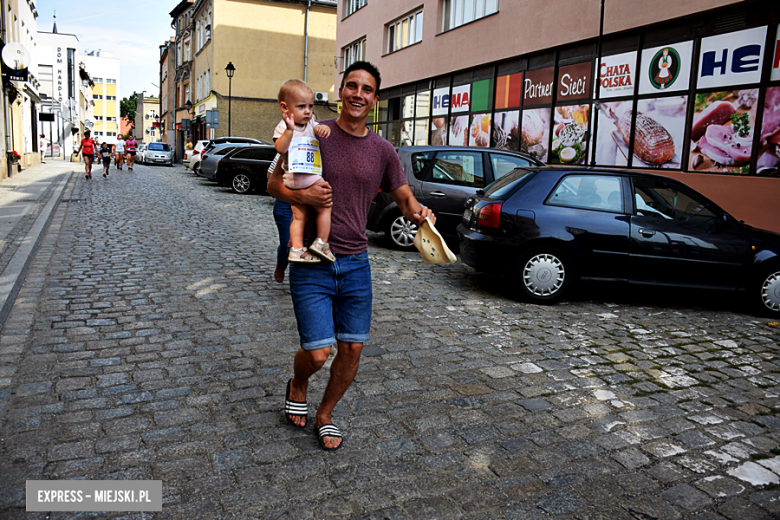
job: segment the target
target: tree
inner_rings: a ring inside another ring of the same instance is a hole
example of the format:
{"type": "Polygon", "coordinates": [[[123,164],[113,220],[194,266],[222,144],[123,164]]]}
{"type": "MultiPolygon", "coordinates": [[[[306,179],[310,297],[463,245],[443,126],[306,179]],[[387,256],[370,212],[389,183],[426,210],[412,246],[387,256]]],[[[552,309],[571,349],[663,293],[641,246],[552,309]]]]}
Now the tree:
{"type": "Polygon", "coordinates": [[[120,103],[120,117],[127,117],[130,121],[134,121],[137,107],[138,96],[135,92],[128,98],[123,98],[120,103]]]}

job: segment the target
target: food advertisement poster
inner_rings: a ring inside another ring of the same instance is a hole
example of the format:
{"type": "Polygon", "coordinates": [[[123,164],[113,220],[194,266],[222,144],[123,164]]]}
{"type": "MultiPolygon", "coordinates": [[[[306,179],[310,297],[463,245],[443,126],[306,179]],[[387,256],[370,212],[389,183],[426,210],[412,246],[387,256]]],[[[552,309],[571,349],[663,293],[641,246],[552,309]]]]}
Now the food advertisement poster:
{"type": "Polygon", "coordinates": [[[597,164],[607,166],[628,166],[628,150],[632,113],[632,101],[603,102],[598,112],[598,131],[595,150],[597,164]],[[628,130],[628,135],[624,138],[620,131],[621,127],[628,130]]]}
{"type": "Polygon", "coordinates": [[[400,146],[403,147],[412,146],[414,141],[413,140],[413,132],[414,130],[412,121],[402,121],[401,124],[401,142],[400,146]]]}
{"type": "Polygon", "coordinates": [[[766,92],[762,122],[762,127],[760,137],[760,147],[758,155],[757,168],[758,175],[767,175],[771,173],[776,175],[777,170],[780,166],[780,87],[769,87],[766,92]]]}
{"type": "Polygon", "coordinates": [[[589,126],[589,117],[590,105],[570,105],[556,107],[553,115],[554,119],[553,139],[548,162],[552,164],[585,164],[588,156],[589,126]]]}
{"type": "Polygon", "coordinates": [[[547,67],[549,68],[527,71],[525,73],[525,78],[523,84],[523,107],[552,104],[552,100],[554,84],[554,67],[547,67]]]}
{"type": "Polygon", "coordinates": [[[444,87],[433,90],[431,113],[432,116],[445,116],[448,114],[449,106],[449,87],[444,87]]]}
{"type": "Polygon", "coordinates": [[[473,114],[469,131],[469,146],[485,148],[490,147],[491,113],[482,113],[480,114],[473,114]]]}
{"type": "Polygon", "coordinates": [[[543,162],[547,162],[548,157],[549,135],[551,112],[551,108],[538,108],[538,109],[523,110],[521,124],[521,150],[526,151],[535,158],[543,162]]]}
{"type": "Polygon", "coordinates": [[[598,76],[601,83],[600,88],[599,97],[603,99],[633,95],[634,91],[635,71],[637,56],[637,52],[635,51],[617,55],[601,57],[600,71],[598,76]]]}
{"type": "Polygon", "coordinates": [[[697,89],[708,89],[712,88],[747,84],[760,82],[767,28],[765,26],[731,33],[703,38],[701,44],[697,89]]]}
{"type": "Polygon", "coordinates": [[[680,91],[686,91],[689,87],[693,48],[693,41],[686,41],[669,45],[650,48],[642,50],[639,80],[639,95],[680,91]]]}
{"type": "Polygon", "coordinates": [[[561,67],[560,66],[557,88],[557,101],[565,101],[590,97],[592,61],[561,67]]]}
{"type": "Polygon", "coordinates": [[[749,164],[752,152],[753,132],[756,116],[758,89],[745,89],[696,94],[695,99],[694,116],[691,131],[691,146],[689,167],[691,171],[742,174],[750,174],[749,164]]]}
{"type": "Polygon", "coordinates": [[[515,74],[498,77],[496,81],[495,98],[494,107],[496,110],[510,108],[519,107],[523,89],[523,82],[522,73],[515,74]]]}
{"type": "Polygon", "coordinates": [[[415,125],[414,142],[415,146],[427,146],[429,143],[429,121],[426,117],[426,119],[419,119],[415,120],[415,125]]]}
{"type": "Polygon", "coordinates": [[[494,119],[492,127],[492,147],[500,149],[520,151],[520,139],[519,120],[520,112],[516,110],[517,111],[499,112],[494,115],[494,119]]]}
{"type": "Polygon", "coordinates": [[[468,112],[470,107],[470,84],[457,87],[453,87],[449,101],[451,108],[451,113],[468,112]]]}
{"type": "Polygon", "coordinates": [[[462,115],[460,116],[456,116],[450,117],[449,128],[449,133],[448,144],[452,146],[468,146],[469,130],[469,115],[462,115]]]}
{"type": "Polygon", "coordinates": [[[774,57],[772,63],[771,73],[770,78],[771,81],[780,80],[780,25],[778,25],[777,33],[776,33],[774,45],[774,57]]]}
{"type": "Polygon", "coordinates": [[[434,146],[448,145],[447,124],[447,117],[434,117],[431,121],[431,129],[430,144],[434,146]]]}

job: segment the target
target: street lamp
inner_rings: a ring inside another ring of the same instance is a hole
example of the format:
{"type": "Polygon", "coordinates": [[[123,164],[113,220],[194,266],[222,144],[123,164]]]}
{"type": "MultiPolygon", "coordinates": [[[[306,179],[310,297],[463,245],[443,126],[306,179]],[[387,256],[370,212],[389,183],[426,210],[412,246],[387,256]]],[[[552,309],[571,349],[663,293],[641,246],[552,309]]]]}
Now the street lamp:
{"type": "Polygon", "coordinates": [[[228,136],[232,136],[231,129],[231,109],[232,87],[232,78],[236,70],[232,62],[229,62],[225,69],[227,76],[229,79],[229,94],[228,99],[229,103],[228,112],[228,136]]]}

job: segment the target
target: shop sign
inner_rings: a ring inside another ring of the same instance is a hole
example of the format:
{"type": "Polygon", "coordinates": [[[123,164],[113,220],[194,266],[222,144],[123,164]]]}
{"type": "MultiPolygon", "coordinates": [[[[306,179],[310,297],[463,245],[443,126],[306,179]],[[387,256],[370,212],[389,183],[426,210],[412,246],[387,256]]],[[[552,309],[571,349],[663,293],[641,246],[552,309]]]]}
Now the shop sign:
{"type": "Polygon", "coordinates": [[[526,72],[523,84],[523,100],[524,106],[530,106],[552,104],[552,99],[554,80],[554,68],[550,67],[544,69],[534,70],[526,72]]]}
{"type": "Polygon", "coordinates": [[[470,103],[469,101],[470,85],[464,85],[457,87],[453,87],[451,96],[450,97],[451,113],[467,112],[469,111],[470,103]]]}
{"type": "Polygon", "coordinates": [[[772,64],[771,75],[770,80],[774,81],[776,80],[780,80],[780,25],[778,25],[775,42],[774,49],[774,58],[772,64]]]}
{"type": "Polygon", "coordinates": [[[600,71],[598,77],[601,83],[599,94],[601,98],[608,98],[633,95],[634,90],[635,72],[637,51],[622,54],[602,57],[600,64],[600,71]]]}
{"type": "Polygon", "coordinates": [[[761,79],[761,68],[766,37],[767,27],[761,27],[702,39],[697,86],[698,89],[755,83],[759,83],[761,79]]]}
{"type": "Polygon", "coordinates": [[[641,58],[639,86],[639,94],[654,94],[666,92],[684,91],[689,89],[690,68],[692,62],[693,40],[674,44],[644,49],[641,58]]]}
{"type": "Polygon", "coordinates": [[[567,100],[588,98],[590,93],[592,62],[588,62],[571,65],[559,68],[559,73],[557,91],[557,98],[558,102],[567,100]]]}
{"type": "Polygon", "coordinates": [[[449,87],[433,89],[432,112],[432,116],[438,116],[447,115],[450,104],[449,87]]]}

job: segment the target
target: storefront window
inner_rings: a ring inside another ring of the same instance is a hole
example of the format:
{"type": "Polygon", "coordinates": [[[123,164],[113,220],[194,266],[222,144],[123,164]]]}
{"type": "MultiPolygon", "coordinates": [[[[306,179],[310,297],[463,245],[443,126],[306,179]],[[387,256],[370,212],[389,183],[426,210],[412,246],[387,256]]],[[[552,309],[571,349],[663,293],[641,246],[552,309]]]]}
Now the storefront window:
{"type": "Polygon", "coordinates": [[[416,100],[415,111],[415,117],[428,117],[430,109],[430,91],[426,90],[427,91],[418,91],[416,100]]]}
{"type": "Polygon", "coordinates": [[[429,119],[419,119],[415,121],[414,146],[423,146],[428,145],[428,131],[429,119]]]}

